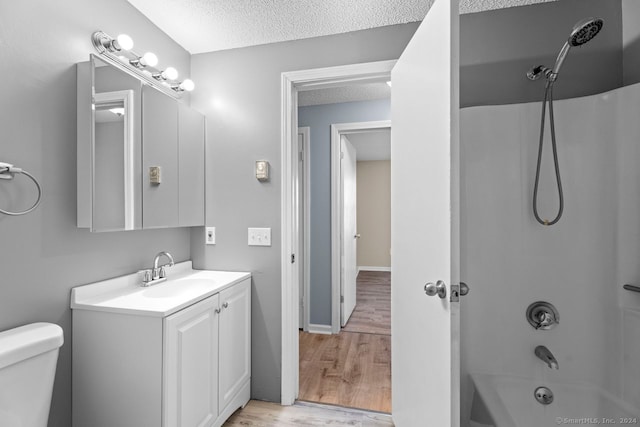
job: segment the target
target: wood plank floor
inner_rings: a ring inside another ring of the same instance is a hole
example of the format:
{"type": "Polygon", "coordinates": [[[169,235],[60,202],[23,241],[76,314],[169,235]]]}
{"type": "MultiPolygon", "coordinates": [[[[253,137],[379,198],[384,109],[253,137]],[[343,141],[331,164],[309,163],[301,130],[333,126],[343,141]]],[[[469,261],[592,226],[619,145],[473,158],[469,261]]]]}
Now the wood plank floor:
{"type": "Polygon", "coordinates": [[[300,348],[300,377],[299,400],[315,402],[389,413],[391,412],[390,276],[388,272],[363,272],[358,275],[357,286],[357,305],[347,325],[336,335],[312,334],[301,332],[299,336],[300,348]]]}
{"type": "Polygon", "coordinates": [[[361,271],[357,277],[357,304],[347,324],[342,330],[349,332],[354,332],[378,334],[391,335],[390,304],[390,294],[391,272],[365,271],[361,271]]]}
{"type": "Polygon", "coordinates": [[[301,332],[299,336],[300,342],[300,380],[299,399],[303,400],[383,412],[391,412],[391,363],[390,356],[391,344],[389,335],[342,332],[335,335],[312,334],[301,332]]]}
{"type": "Polygon", "coordinates": [[[240,426],[247,427],[290,427],[323,426],[329,425],[334,426],[371,427],[394,427],[389,415],[370,413],[344,408],[307,404],[299,402],[292,406],[281,406],[280,404],[251,400],[245,408],[236,412],[223,426],[228,427],[240,426]]]}

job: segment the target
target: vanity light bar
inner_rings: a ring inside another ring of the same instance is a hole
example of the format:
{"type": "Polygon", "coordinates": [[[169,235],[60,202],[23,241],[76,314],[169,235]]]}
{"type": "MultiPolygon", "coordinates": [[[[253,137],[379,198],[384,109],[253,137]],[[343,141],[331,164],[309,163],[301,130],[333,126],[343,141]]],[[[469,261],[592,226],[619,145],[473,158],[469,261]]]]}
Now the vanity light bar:
{"type": "Polygon", "coordinates": [[[132,50],[134,44],[132,38],[125,34],[121,34],[114,38],[101,31],[97,31],[92,34],[92,41],[94,46],[99,53],[111,59],[131,72],[149,82],[159,83],[164,87],[169,89],[176,95],[186,91],[192,91],[195,87],[194,81],[187,79],[178,82],[178,71],[172,67],[168,67],[163,70],[156,68],[158,63],[158,58],[153,52],[148,52],[141,56],[136,53],[132,50]]]}

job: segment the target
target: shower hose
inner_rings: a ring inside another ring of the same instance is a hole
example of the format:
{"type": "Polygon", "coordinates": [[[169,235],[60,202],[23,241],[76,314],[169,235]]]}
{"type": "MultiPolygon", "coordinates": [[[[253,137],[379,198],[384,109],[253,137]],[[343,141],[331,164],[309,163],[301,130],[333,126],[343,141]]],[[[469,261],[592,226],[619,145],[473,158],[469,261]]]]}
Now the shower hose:
{"type": "Polygon", "coordinates": [[[548,226],[556,224],[563,214],[564,202],[557,151],[554,120],[553,105],[553,81],[547,81],[545,89],[544,99],[542,105],[541,123],[540,130],[539,146],[535,181],[533,197],[533,210],[535,218],[540,224],[548,226]],[[554,161],[556,180],[558,190],[559,202],[559,208],[557,214],[554,219],[550,220],[540,218],[537,208],[537,200],[540,171],[543,150],[546,106],[548,100],[549,105],[549,109],[551,137],[552,148],[554,161]]]}

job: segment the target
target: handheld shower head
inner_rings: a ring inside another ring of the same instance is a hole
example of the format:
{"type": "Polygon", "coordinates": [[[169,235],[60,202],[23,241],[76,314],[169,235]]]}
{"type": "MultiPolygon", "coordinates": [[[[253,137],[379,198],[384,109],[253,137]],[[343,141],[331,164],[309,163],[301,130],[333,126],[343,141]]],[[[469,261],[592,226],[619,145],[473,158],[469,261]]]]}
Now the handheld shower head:
{"type": "Polygon", "coordinates": [[[597,35],[603,26],[603,20],[599,18],[587,18],[575,24],[567,42],[573,47],[582,45],[588,42],[597,35]]]}
{"type": "Polygon", "coordinates": [[[603,20],[599,18],[587,18],[576,23],[568,39],[561,50],[557,58],[550,77],[554,81],[571,47],[576,47],[585,44],[595,37],[603,27],[603,20]]]}
{"type": "Polygon", "coordinates": [[[551,82],[554,82],[557,78],[558,73],[571,47],[580,46],[587,43],[597,35],[603,27],[604,21],[599,18],[587,18],[580,21],[575,24],[570,35],[558,55],[554,66],[550,69],[543,66],[538,66],[531,69],[527,74],[529,80],[536,80],[543,75],[551,82]]]}

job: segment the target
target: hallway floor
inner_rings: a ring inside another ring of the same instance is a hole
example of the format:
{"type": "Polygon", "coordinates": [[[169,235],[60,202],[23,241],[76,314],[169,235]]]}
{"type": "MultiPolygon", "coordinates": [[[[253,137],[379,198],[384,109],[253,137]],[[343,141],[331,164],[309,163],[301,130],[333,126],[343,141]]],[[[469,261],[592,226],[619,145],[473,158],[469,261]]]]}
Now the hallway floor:
{"type": "Polygon", "coordinates": [[[357,305],[349,321],[338,335],[311,334],[300,331],[300,385],[299,400],[391,413],[391,347],[390,324],[390,272],[369,272],[359,273],[357,281],[357,305]]]}
{"type": "Polygon", "coordinates": [[[275,403],[251,400],[244,409],[239,410],[227,420],[223,427],[243,426],[248,427],[289,427],[322,426],[330,425],[335,426],[390,427],[394,426],[390,416],[385,414],[378,414],[343,408],[299,402],[291,406],[285,406],[275,403]]]}

